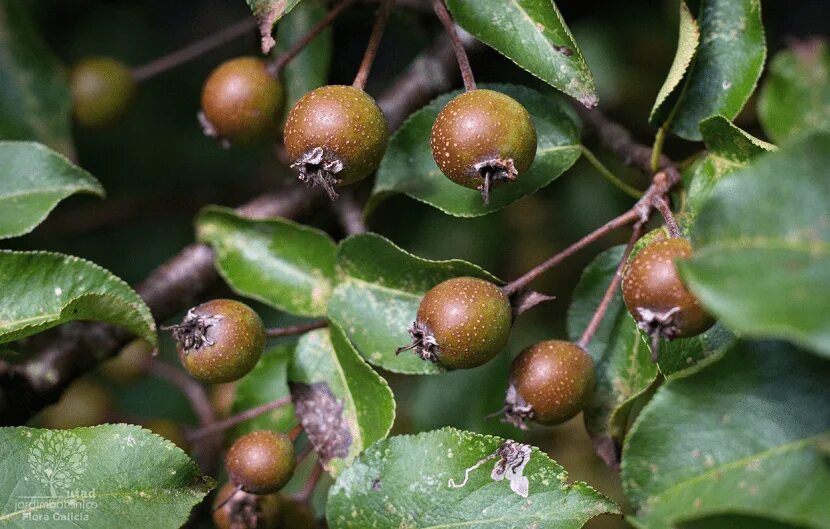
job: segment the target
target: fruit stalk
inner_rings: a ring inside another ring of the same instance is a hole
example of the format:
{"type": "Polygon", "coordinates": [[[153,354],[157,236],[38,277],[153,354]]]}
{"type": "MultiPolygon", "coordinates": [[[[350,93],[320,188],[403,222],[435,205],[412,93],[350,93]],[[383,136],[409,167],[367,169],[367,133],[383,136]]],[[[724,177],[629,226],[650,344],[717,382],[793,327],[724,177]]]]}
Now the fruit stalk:
{"type": "Polygon", "coordinates": [[[324,328],[328,325],[327,320],[319,320],[310,323],[274,328],[265,329],[265,335],[268,337],[282,337],[303,334],[309,331],[324,328]]]}
{"type": "Polygon", "coordinates": [[[365,89],[369,74],[375,58],[386,26],[394,4],[394,0],[382,0],[380,7],[377,13],[367,47],[352,86],[361,90],[365,89]]]}
{"type": "Polygon", "coordinates": [[[447,33],[451,40],[453,48],[455,52],[459,68],[464,82],[465,90],[470,91],[476,89],[476,84],[466,51],[460,38],[453,20],[445,5],[444,0],[433,0],[433,6],[437,16],[444,26],[447,33]]]}
{"type": "Polygon", "coordinates": [[[226,430],[253,418],[283,406],[291,404],[291,398],[287,396],[265,404],[248,409],[243,412],[220,421],[214,422],[208,425],[193,431],[188,436],[188,440],[192,442],[196,442],[205,437],[218,432],[226,430]]]}

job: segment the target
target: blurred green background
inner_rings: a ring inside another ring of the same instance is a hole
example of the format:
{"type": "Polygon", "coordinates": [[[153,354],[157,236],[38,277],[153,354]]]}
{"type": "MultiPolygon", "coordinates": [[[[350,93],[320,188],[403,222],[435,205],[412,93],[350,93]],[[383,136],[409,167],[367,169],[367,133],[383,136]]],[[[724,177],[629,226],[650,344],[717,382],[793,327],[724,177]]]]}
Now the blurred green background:
{"type": "MultiPolygon", "coordinates": [[[[76,196],[61,204],[46,223],[29,236],[4,242],[5,248],[54,250],[88,258],[134,284],[193,239],[192,218],[202,205],[215,203],[233,206],[295,176],[278,163],[270,147],[225,149],[202,135],[196,121],[201,85],[211,69],[229,57],[258,53],[258,36],[254,33],[141,85],[134,107],[121,123],[104,131],[74,130],[78,162],[100,180],[109,194],[104,201],[76,196]]],[[[607,183],[583,160],[550,186],[493,215],[475,219],[457,219],[403,196],[389,198],[370,216],[369,227],[416,254],[431,259],[460,258],[479,264],[506,280],[515,277],[630,206],[632,200],[607,183]]],[[[93,1],[32,0],[28,3],[53,52],[68,65],[89,55],[110,55],[137,66],[251,15],[243,0],[153,0],[93,1]]],[[[677,1],[590,2],[562,0],[557,3],[571,27],[596,78],[603,110],[626,125],[643,143],[651,144],[654,132],[647,122],[649,110],[672,60],[676,43],[677,1]]],[[[398,401],[397,433],[425,430],[447,425],[517,438],[520,432],[481,418],[501,406],[510,358],[535,340],[565,337],[564,318],[573,288],[583,267],[603,248],[625,241],[627,234],[618,233],[569,260],[535,283],[534,288],[557,298],[523,315],[513,331],[508,353],[478,369],[430,377],[389,376],[398,401]]],[[[368,86],[369,93],[379,95],[401,69],[442,30],[430,10],[399,8],[392,17],[368,86]]],[[[597,488],[621,502],[618,479],[595,457],[579,417],[557,428],[534,428],[527,438],[569,469],[574,479],[587,479],[597,488]]],[[[154,379],[121,380],[98,373],[93,376],[113,394],[116,418],[133,422],[164,417],[188,424],[194,421],[187,404],[176,389],[154,379]]],[[[827,31],[830,21],[826,0],[764,1],[764,16],[770,56],[792,37],[802,38],[827,31]]],[[[366,44],[375,6],[360,3],[335,24],[331,83],[350,83],[366,44]]],[[[478,81],[513,82],[550,90],[491,50],[471,57],[478,81]]],[[[647,180],[601,151],[589,134],[585,141],[616,172],[635,187],[644,188],[647,180]]],[[[327,207],[303,220],[340,237],[343,232],[327,207]]],[[[752,99],[736,123],[760,138],[752,99]]],[[[666,150],[678,161],[695,152],[697,146],[669,140],[666,150]]],[[[278,325],[291,319],[258,305],[267,324],[278,325]]],[[[216,285],[203,298],[232,295],[225,285],[216,285]]],[[[592,521],[593,527],[620,527],[622,522],[611,518],[592,521]]],[[[165,338],[162,353],[172,359],[169,339],[165,338]]]]}

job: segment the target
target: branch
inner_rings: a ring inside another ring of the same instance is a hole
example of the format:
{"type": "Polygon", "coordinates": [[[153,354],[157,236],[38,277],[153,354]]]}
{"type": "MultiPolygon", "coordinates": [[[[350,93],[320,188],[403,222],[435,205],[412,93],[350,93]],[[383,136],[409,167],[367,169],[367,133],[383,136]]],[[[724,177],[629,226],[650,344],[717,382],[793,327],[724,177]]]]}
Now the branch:
{"type": "Polygon", "coordinates": [[[327,320],[319,320],[313,322],[276,328],[270,328],[265,330],[266,337],[279,337],[292,336],[305,333],[309,331],[326,327],[328,324],[327,320]]]}
{"type": "MultiPolygon", "coordinates": [[[[22,424],[42,408],[56,401],[66,387],[74,380],[114,354],[130,339],[129,333],[103,323],[73,323],[62,326],[43,348],[26,360],[0,373],[0,425],[22,424]]],[[[208,245],[191,244],[152,273],[136,289],[148,305],[157,321],[168,319],[190,305],[194,299],[219,278],[214,267],[214,253],[208,245]]],[[[450,86],[449,79],[455,67],[452,51],[445,39],[440,39],[435,46],[418,56],[378,99],[378,103],[385,113],[391,130],[397,128],[409,114],[450,86]]],[[[296,218],[312,209],[313,205],[319,203],[322,195],[297,186],[282,191],[260,196],[238,209],[241,214],[260,218],[278,216],[296,218]]]]}
{"type": "Polygon", "coordinates": [[[144,65],[132,69],[132,75],[136,82],[141,82],[172,69],[198,57],[212,50],[253,30],[258,26],[255,17],[246,17],[245,19],[227,27],[222,30],[144,65]]]}
{"type": "Polygon", "coordinates": [[[251,408],[241,413],[218,422],[214,422],[190,433],[187,438],[192,442],[197,441],[212,434],[226,430],[253,418],[283,406],[291,403],[291,397],[284,397],[284,398],[251,408]]]}

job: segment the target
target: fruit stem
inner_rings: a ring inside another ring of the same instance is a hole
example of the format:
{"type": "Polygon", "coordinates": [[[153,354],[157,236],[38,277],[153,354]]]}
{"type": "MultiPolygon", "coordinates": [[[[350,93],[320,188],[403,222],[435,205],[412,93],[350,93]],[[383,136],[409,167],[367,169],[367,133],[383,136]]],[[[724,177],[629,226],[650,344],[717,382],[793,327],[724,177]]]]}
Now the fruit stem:
{"type": "Polygon", "coordinates": [[[203,38],[175,51],[133,69],[131,73],[135,81],[140,83],[175,68],[196,58],[253,30],[257,27],[257,20],[251,16],[244,19],[214,34],[203,38]]]}
{"type": "Polygon", "coordinates": [[[580,250],[609,233],[619,228],[636,221],[640,218],[640,214],[635,207],[613,219],[542,263],[538,265],[526,273],[515,280],[507,284],[503,289],[507,295],[511,295],[522,288],[526,286],[545,272],[557,265],[580,250]]]}
{"type": "Polygon", "coordinates": [[[381,5],[376,15],[375,20],[366,50],[352,86],[361,90],[365,89],[369,74],[374,61],[386,26],[394,5],[394,0],[381,0],[381,5]]]}
{"type": "Polygon", "coordinates": [[[304,430],[302,423],[298,423],[289,431],[287,435],[292,442],[295,442],[300,435],[304,430]]]}
{"type": "Polygon", "coordinates": [[[581,149],[584,157],[606,180],[619,189],[633,198],[638,199],[642,197],[643,193],[635,188],[624,182],[611,171],[586,147],[582,145],[581,149]]]}
{"type": "Polygon", "coordinates": [[[268,67],[268,71],[274,78],[278,78],[286,65],[292,60],[316,37],[332,24],[335,19],[344,11],[353,4],[356,0],[342,0],[337,4],[326,14],[327,15],[295,42],[286,50],[279,54],[268,67]]]}
{"type": "Polygon", "coordinates": [[[215,422],[209,425],[193,431],[187,436],[189,441],[194,442],[206,436],[222,431],[226,430],[248,420],[263,414],[269,411],[291,404],[291,397],[283,397],[283,398],[252,408],[223,420],[215,422]]]}
{"type": "Polygon", "coordinates": [[[315,461],[310,473],[301,490],[294,495],[294,499],[303,503],[307,503],[314,491],[322,476],[323,468],[319,461],[315,461]]]}
{"type": "Polygon", "coordinates": [[[667,200],[664,196],[656,196],[653,202],[654,207],[659,211],[663,218],[671,238],[677,238],[681,236],[680,230],[671,210],[667,200]]]}
{"type": "Polygon", "coordinates": [[[629,256],[635,243],[642,235],[647,219],[642,219],[634,225],[632,233],[617,267],[614,275],[592,317],[577,344],[586,351],[589,344],[600,324],[619,286],[622,279],[622,273],[629,256]]]}
{"type": "Polygon", "coordinates": [[[444,26],[447,33],[451,40],[464,83],[465,91],[471,91],[476,89],[476,84],[466,51],[460,38],[453,20],[445,5],[444,0],[433,0],[433,6],[436,14],[441,22],[444,26]]]}
{"type": "Polygon", "coordinates": [[[238,493],[242,490],[242,485],[236,485],[233,491],[224,499],[220,503],[214,507],[212,512],[218,511],[222,508],[233,499],[236,495],[238,493]]]}
{"type": "Polygon", "coordinates": [[[265,329],[265,335],[268,337],[277,337],[292,336],[306,333],[307,332],[313,330],[327,327],[328,323],[327,320],[319,320],[308,323],[282,327],[265,329]]]}

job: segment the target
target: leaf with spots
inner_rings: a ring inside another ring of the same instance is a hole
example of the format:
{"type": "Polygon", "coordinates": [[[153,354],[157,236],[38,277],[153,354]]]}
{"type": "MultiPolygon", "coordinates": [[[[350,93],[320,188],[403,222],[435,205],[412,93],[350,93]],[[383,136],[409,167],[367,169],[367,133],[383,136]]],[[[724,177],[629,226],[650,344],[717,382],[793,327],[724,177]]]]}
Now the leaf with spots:
{"type": "Polygon", "coordinates": [[[259,28],[261,35],[261,48],[263,53],[266,54],[275,46],[276,42],[272,35],[273,27],[280,19],[291,11],[301,0],[246,0],[246,1],[252,12],[257,18],[259,22],[259,28]]]}
{"type": "Polygon", "coordinates": [[[335,476],[348,466],[359,453],[373,443],[387,436],[393,424],[395,415],[395,400],[388,383],[364,361],[349,342],[342,329],[332,322],[327,329],[310,332],[302,336],[297,344],[288,375],[296,416],[301,422],[325,469],[335,476]]]}
{"type": "Polygon", "coordinates": [[[0,139],[15,140],[31,140],[40,142],[69,157],[74,155],[70,124],[71,98],[65,69],[47,46],[31,18],[29,11],[31,3],[19,0],[0,0],[0,139]]]}
{"type": "Polygon", "coordinates": [[[196,464],[179,448],[170,441],[137,426],[122,424],[108,424],[93,427],[68,430],[50,430],[21,427],[0,428],[0,526],[18,529],[40,526],[81,527],[92,529],[108,529],[115,526],[177,529],[187,522],[191,509],[201,501],[215,484],[210,477],[202,476],[196,464]]]}
{"type": "Polygon", "coordinates": [[[196,220],[197,234],[200,241],[210,244],[216,253],[216,265],[219,272],[229,285],[239,294],[265,303],[275,308],[301,316],[319,316],[324,315],[335,277],[335,244],[325,232],[281,218],[255,220],[240,215],[229,208],[210,206],[202,211],[196,220]]]}
{"type": "Polygon", "coordinates": [[[0,239],[22,235],[31,231],[42,222],[60,201],[75,193],[88,193],[101,197],[105,194],[102,186],[92,175],[72,163],[63,156],[40,144],[32,142],[0,141],[0,239]]]}
{"type": "Polygon", "coordinates": [[[817,133],[806,137],[775,152],[762,155],[745,168],[720,180],[696,218],[692,232],[695,249],[692,259],[678,263],[682,278],[708,311],[741,336],[782,338],[794,341],[825,356],[830,356],[830,320],[826,317],[830,295],[830,181],[827,177],[827,168],[830,163],[830,133],[817,133]]]}
{"type": "Polygon", "coordinates": [[[521,444],[521,461],[509,460],[514,471],[503,474],[496,469],[504,460],[497,452],[505,443],[504,439],[448,428],[412,436],[397,436],[378,442],[366,451],[351,467],[341,474],[328,493],[327,520],[331,529],[343,529],[372,527],[376,529],[474,527],[478,529],[534,528],[539,529],[579,529],[590,519],[604,513],[619,514],[619,509],[613,502],[583,482],[571,482],[565,469],[536,448],[521,444]],[[514,484],[525,480],[526,492],[514,484]]]}
{"type": "Polygon", "coordinates": [[[767,135],[777,142],[783,142],[789,138],[798,136],[814,130],[830,130],[830,50],[826,41],[816,38],[808,41],[796,41],[791,44],[789,49],[782,50],[772,60],[760,93],[758,104],[758,117],[767,135]]]}
{"type": "Polygon", "coordinates": [[[0,251],[0,313],[0,343],[6,343],[29,336],[66,322],[76,320],[90,320],[106,322],[123,328],[155,345],[157,340],[155,323],[149,309],[139,295],[123,281],[106,270],[91,262],[80,258],[49,252],[30,252],[0,251]]]}
{"type": "Polygon", "coordinates": [[[339,244],[337,259],[340,281],[332,296],[328,310],[328,317],[340,325],[361,356],[371,363],[390,371],[409,374],[433,374],[443,371],[437,365],[424,360],[409,352],[395,355],[396,348],[409,344],[412,340],[407,330],[414,321],[421,299],[426,292],[439,283],[453,277],[470,276],[498,282],[496,278],[479,267],[461,260],[433,261],[423,259],[406,252],[386,239],[375,234],[363,234],[348,238],[339,244]]]}
{"type": "MultiPolygon", "coordinates": [[[[288,368],[295,351],[295,345],[280,345],[266,351],[251,372],[246,375],[236,383],[232,408],[232,415],[238,414],[255,407],[263,405],[289,396],[289,390],[287,378],[288,368]]],[[[250,432],[263,429],[287,432],[297,423],[292,405],[285,405],[239,424],[233,431],[233,437],[238,437],[250,432]]]]}
{"type": "Polygon", "coordinates": [[[456,21],[462,28],[518,65],[557,89],[576,99],[590,109],[598,104],[594,80],[582,54],[555,3],[550,0],[510,0],[499,2],[482,2],[478,0],[447,0],[447,5],[456,21]]]}
{"type": "Polygon", "coordinates": [[[678,522],[729,512],[778,520],[803,527],[826,528],[830,515],[830,504],[826,500],[830,484],[830,468],[827,464],[827,448],[830,438],[830,396],[826,389],[830,366],[827,362],[783,342],[743,342],[732,347],[723,358],[691,376],[666,383],[643,410],[626,441],[622,469],[623,487],[635,514],[628,520],[641,529],[676,527],[678,522]]]}
{"type": "Polygon", "coordinates": [[[673,89],[661,91],[662,99],[658,98],[650,118],[652,124],[665,127],[680,137],[691,140],[701,140],[699,122],[708,117],[720,114],[731,120],[738,114],[752,94],[763,69],[766,52],[760,0],[701,0],[698,17],[699,39],[694,59],[685,71],[682,83],[676,84],[683,63],[688,63],[694,43],[694,19],[681,14],[681,42],[667,84],[673,89]]]}
{"type": "Polygon", "coordinates": [[[441,172],[433,158],[430,143],[432,126],[438,114],[448,101],[461,92],[455,92],[441,96],[413,114],[392,137],[386,154],[381,163],[372,194],[366,212],[370,212],[390,194],[402,193],[437,208],[451,216],[474,217],[492,213],[549,184],[574,164],[581,153],[578,127],[560,99],[521,86],[509,85],[481,85],[480,87],[501,92],[515,99],[525,107],[531,115],[536,129],[538,142],[536,156],[531,168],[512,182],[498,186],[491,192],[489,204],[484,204],[480,192],[454,183],[441,172]]]}
{"type": "MultiPolygon", "coordinates": [[[[600,325],[588,346],[588,351],[594,361],[597,387],[584,411],[585,425],[599,455],[611,466],[619,465],[618,451],[626,432],[632,405],[637,398],[644,394],[657,377],[657,367],[651,362],[649,349],[622,301],[621,292],[618,288],[600,325]]],[[[624,246],[616,246],[600,254],[586,267],[574,292],[567,319],[568,335],[573,342],[579,339],[592,317],[614,275],[623,252],[624,246]]]]}

